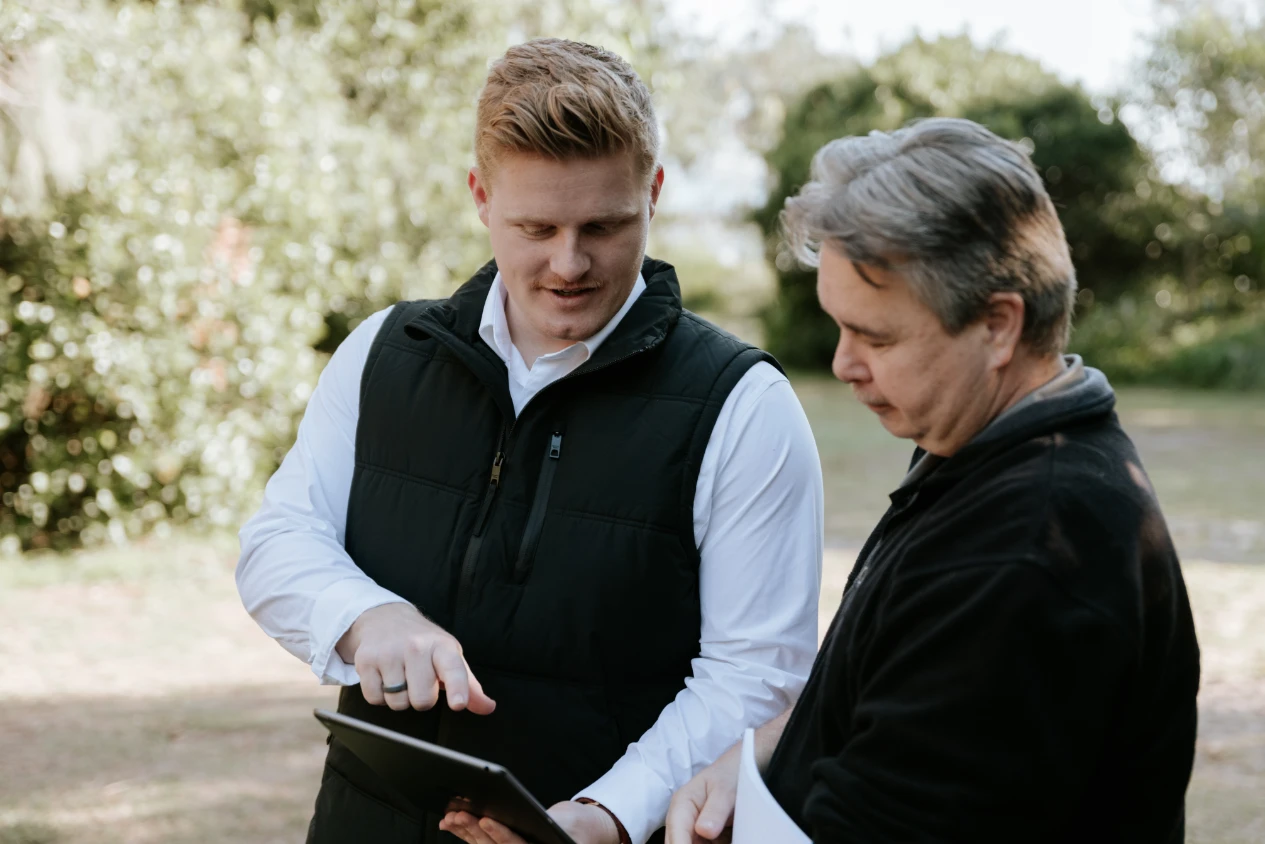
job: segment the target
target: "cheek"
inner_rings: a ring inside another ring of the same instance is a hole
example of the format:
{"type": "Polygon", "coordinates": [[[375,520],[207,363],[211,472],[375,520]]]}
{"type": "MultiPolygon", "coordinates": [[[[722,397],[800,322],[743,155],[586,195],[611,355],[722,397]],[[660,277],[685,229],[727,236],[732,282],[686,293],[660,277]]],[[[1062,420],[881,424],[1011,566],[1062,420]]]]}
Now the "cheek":
{"type": "Polygon", "coordinates": [[[870,364],[871,377],[885,400],[909,417],[917,417],[933,405],[945,382],[946,373],[953,367],[947,366],[943,356],[931,353],[925,349],[909,347],[892,349],[886,355],[876,355],[870,364]]]}

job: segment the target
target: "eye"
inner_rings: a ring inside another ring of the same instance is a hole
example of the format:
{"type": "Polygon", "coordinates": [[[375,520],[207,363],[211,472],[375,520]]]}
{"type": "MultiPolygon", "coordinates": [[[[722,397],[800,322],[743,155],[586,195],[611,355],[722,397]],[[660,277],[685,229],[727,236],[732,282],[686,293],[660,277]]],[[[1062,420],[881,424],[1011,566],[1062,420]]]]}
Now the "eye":
{"type": "Polygon", "coordinates": [[[527,237],[542,239],[552,235],[554,231],[554,227],[550,226],[543,226],[525,225],[520,228],[527,237]]]}

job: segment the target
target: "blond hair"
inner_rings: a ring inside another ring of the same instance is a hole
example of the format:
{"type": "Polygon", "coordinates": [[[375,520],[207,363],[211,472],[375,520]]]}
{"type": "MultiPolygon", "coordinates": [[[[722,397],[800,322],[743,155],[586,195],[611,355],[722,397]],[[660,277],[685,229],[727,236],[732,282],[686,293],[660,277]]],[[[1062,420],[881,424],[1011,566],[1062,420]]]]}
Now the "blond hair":
{"type": "Polygon", "coordinates": [[[557,160],[598,157],[630,151],[641,174],[649,177],[658,160],[659,138],[650,92],[630,64],[613,52],[583,43],[547,37],[515,46],[492,65],[478,102],[475,136],[475,161],[486,182],[499,158],[505,152],[532,153],[557,160]]]}

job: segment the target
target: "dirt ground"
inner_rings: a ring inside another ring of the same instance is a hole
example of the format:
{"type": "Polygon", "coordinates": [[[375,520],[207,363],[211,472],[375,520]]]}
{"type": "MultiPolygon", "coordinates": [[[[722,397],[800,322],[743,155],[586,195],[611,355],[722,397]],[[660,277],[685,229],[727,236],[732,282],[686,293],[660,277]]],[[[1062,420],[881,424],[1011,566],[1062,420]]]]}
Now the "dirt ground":
{"type": "MultiPolygon", "coordinates": [[[[231,537],[210,541],[173,540],[57,558],[0,564],[0,844],[232,843],[301,842],[319,777],[325,735],[310,710],[334,704],[334,689],[319,686],[307,668],[261,634],[239,605],[232,578],[236,545],[231,537]]],[[[1181,552],[1202,648],[1203,672],[1196,766],[1188,794],[1188,837],[1194,844],[1260,844],[1265,841],[1265,509],[1265,396],[1147,390],[1120,393],[1120,417],[1134,437],[1181,552]]],[[[909,444],[892,439],[838,384],[822,378],[795,378],[796,388],[812,423],[823,463],[829,544],[821,598],[822,630],[834,612],[855,550],[882,512],[885,492],[895,487],[908,460],[909,444]]]]}
{"type": "MultiPolygon", "coordinates": [[[[0,844],[122,844],[230,842],[245,844],[301,841],[316,787],[324,748],[323,731],[309,713],[315,707],[333,705],[333,689],[320,687],[305,667],[265,637],[241,609],[232,582],[232,556],[224,548],[184,543],[134,552],[167,563],[104,565],[98,577],[67,582],[57,574],[1,578],[0,617],[5,619],[0,653],[0,844]],[[171,574],[178,559],[185,576],[171,574]]],[[[1201,695],[1201,736],[1189,800],[1189,841],[1244,844],[1265,838],[1265,567],[1195,561],[1185,566],[1204,652],[1205,678],[1201,695]]],[[[833,550],[828,554],[821,607],[823,630],[833,612],[853,558],[849,551],[833,550]]]]}

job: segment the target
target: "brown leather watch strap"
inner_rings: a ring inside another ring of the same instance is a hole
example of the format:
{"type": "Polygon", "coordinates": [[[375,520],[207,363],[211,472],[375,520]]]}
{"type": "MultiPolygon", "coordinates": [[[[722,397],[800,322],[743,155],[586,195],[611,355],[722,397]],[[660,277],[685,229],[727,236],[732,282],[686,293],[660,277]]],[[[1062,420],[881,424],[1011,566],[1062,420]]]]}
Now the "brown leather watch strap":
{"type": "Polygon", "coordinates": [[[574,802],[587,805],[592,805],[602,810],[612,819],[616,826],[619,836],[619,844],[631,844],[631,840],[629,835],[622,823],[618,818],[611,810],[600,803],[592,799],[584,797],[578,797],[574,802]]]}

